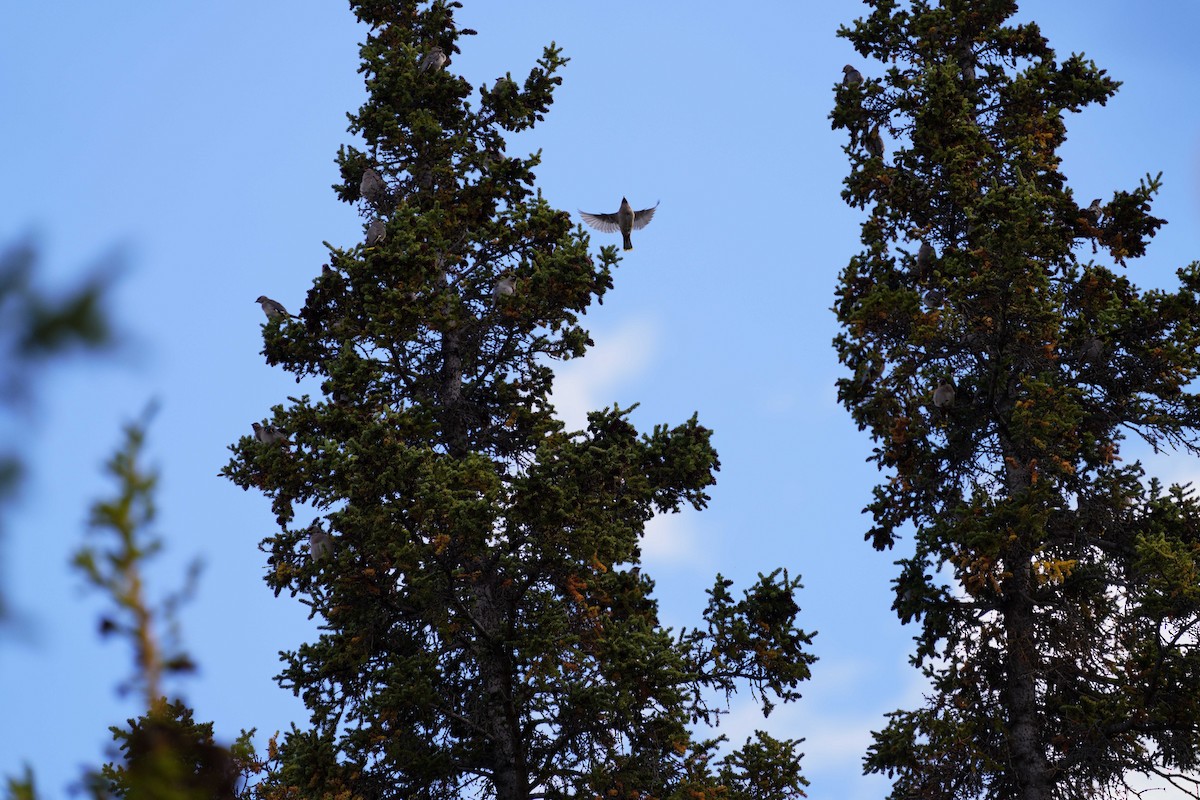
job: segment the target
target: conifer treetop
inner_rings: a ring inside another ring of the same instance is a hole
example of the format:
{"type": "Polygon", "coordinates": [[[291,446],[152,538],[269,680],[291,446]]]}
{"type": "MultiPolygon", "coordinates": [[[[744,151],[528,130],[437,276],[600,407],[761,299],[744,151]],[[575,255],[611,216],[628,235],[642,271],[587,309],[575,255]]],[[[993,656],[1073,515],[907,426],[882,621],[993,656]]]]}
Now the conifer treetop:
{"type": "Polygon", "coordinates": [[[843,330],[834,343],[852,375],[839,381],[839,398],[876,443],[871,458],[886,474],[867,507],[873,522],[865,537],[880,550],[912,537],[895,582],[895,610],[902,621],[918,623],[915,659],[934,689],[921,709],[894,711],[866,757],[866,769],[894,777],[893,798],[1053,798],[1120,794],[1131,773],[1155,775],[1195,789],[1200,720],[1200,607],[1192,603],[1200,561],[1196,499],[1183,487],[1164,489],[1117,455],[1128,431],[1153,444],[1198,453],[1200,401],[1190,385],[1200,372],[1200,271],[1195,263],[1179,270],[1177,291],[1142,291],[1120,272],[1142,254],[1163,221],[1149,214],[1158,176],[1094,202],[1078,202],[1060,168],[1067,113],[1106,102],[1118,85],[1081,54],[1059,60],[1034,23],[1010,23],[1017,5],[1007,0],[868,1],[869,13],[841,32],[869,62],[855,65],[863,80],[838,80],[832,126],[848,132],[845,202],[864,211],[862,247],[841,274],[836,307],[843,330]]]}
{"type": "Polygon", "coordinates": [[[579,317],[610,288],[618,254],[612,245],[590,254],[586,234],[533,188],[538,156],[506,153],[505,134],[533,127],[549,109],[565,59],[553,44],[520,82],[507,74],[474,90],[454,69],[469,32],[455,25],[457,3],[355,2],[351,6],[369,31],[361,50],[368,100],[349,120],[362,145],[340,149],[338,198],[361,209],[365,241],[348,247],[334,246],[297,319],[271,318],[263,327],[267,363],[321,381],[321,398],[293,397],[267,421],[287,436],[287,447],[243,437],[225,471],[234,482],[270,496],[281,529],[264,541],[272,590],[298,596],[320,623],[320,637],[285,654],[280,683],[304,699],[311,719],[285,736],[263,790],[266,797],[494,797],[498,800],[581,797],[800,797],[799,743],[760,735],[726,756],[690,727],[715,724],[731,693],[748,687],[767,711],[773,702],[794,700],[809,671],[809,635],[795,626],[797,579],[780,570],[764,574],[737,598],[718,575],[700,627],[674,633],[659,624],[652,580],[641,572],[640,538],[653,515],[706,506],[719,464],[709,430],[693,418],[639,434],[622,406],[591,412],[584,431],[566,431],[551,407],[552,361],[582,356],[590,342],[579,317]]]}

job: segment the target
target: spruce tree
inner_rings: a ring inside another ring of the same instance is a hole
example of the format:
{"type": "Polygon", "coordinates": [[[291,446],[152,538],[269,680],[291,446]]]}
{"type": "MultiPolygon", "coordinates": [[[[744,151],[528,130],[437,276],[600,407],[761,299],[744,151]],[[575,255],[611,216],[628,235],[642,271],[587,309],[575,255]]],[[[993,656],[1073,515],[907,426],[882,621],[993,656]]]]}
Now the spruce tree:
{"type": "Polygon", "coordinates": [[[838,382],[841,401],[877,444],[871,458],[886,475],[868,508],[874,519],[866,538],[881,551],[911,535],[913,551],[898,562],[894,608],[903,623],[919,622],[914,660],[932,686],[923,707],[893,712],[866,756],[866,770],[895,777],[893,798],[1075,798],[1123,795],[1130,773],[1157,775],[1195,793],[1200,741],[1200,510],[1191,489],[1162,486],[1118,454],[1129,431],[1151,445],[1196,454],[1200,404],[1191,383],[1200,369],[1200,274],[1195,263],[1178,270],[1178,289],[1142,290],[1126,277],[1163,221],[1149,214],[1160,180],[1154,176],[1095,203],[1076,199],[1059,167],[1067,113],[1107,102],[1119,85],[1081,54],[1058,60],[1035,24],[1014,24],[1012,0],[868,1],[869,13],[841,32],[870,63],[856,65],[867,78],[838,85],[832,124],[849,132],[846,202],[867,212],[860,251],[841,274],[836,307],[842,327],[835,346],[853,375],[838,382]]]}
{"type": "Polygon", "coordinates": [[[320,393],[277,406],[262,435],[239,440],[226,475],[271,497],[280,530],[265,540],[271,588],[299,596],[320,622],[320,638],[284,654],[280,683],[303,698],[312,720],[284,735],[261,793],[268,797],[443,798],[469,797],[782,798],[800,795],[797,743],[762,736],[721,757],[716,740],[695,737],[694,726],[714,724],[731,692],[748,686],[769,711],[772,701],[794,699],[810,665],[809,635],[795,627],[797,580],[777,571],[763,577],[736,599],[718,575],[700,628],[673,633],[659,624],[651,579],[640,570],[639,538],[652,515],[705,505],[719,460],[697,418],[639,435],[622,407],[590,413],[586,431],[569,432],[552,414],[552,362],[582,356],[590,343],[579,317],[610,288],[618,259],[614,246],[591,254],[583,231],[533,189],[537,156],[506,153],[506,135],[533,127],[548,110],[566,60],[552,44],[522,81],[507,75],[476,88],[455,72],[455,58],[474,32],[456,27],[453,1],[359,0],[350,6],[369,32],[360,50],[368,100],[349,120],[362,145],[342,147],[337,195],[363,212],[364,243],[331,251],[298,316],[275,315],[263,325],[266,362],[320,383],[320,393]]]}

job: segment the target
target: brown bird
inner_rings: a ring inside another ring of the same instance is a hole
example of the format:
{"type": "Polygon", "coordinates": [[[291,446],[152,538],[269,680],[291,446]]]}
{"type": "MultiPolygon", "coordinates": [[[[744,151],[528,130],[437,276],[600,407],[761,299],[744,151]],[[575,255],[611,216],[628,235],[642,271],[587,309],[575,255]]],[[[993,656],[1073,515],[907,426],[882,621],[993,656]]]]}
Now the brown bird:
{"type": "Polygon", "coordinates": [[[866,138],[864,144],[868,152],[875,158],[882,158],[885,151],[885,147],[878,126],[876,126],[871,129],[866,138]]]}
{"type": "Polygon", "coordinates": [[[634,229],[640,229],[644,227],[651,221],[658,206],[638,211],[634,211],[627,199],[623,197],[619,209],[616,213],[596,214],[580,211],[581,216],[586,223],[592,227],[603,232],[613,232],[620,231],[623,236],[623,249],[628,251],[633,249],[630,233],[634,229]]]}

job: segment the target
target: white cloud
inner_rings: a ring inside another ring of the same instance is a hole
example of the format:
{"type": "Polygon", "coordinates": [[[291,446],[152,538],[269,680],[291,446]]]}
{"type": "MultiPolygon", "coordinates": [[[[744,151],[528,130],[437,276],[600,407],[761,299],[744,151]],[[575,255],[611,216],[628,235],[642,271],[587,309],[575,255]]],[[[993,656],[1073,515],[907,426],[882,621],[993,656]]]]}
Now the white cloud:
{"type": "Polygon", "coordinates": [[[778,739],[804,738],[799,750],[804,753],[801,769],[812,782],[808,790],[810,800],[876,798],[884,796],[890,784],[884,776],[862,776],[862,760],[872,741],[871,732],[886,727],[885,713],[900,707],[909,708],[920,706],[929,682],[905,662],[893,666],[890,672],[878,663],[851,659],[823,659],[814,664],[812,681],[800,687],[805,696],[799,702],[778,705],[769,718],[764,719],[758,704],[745,693],[722,720],[719,732],[728,736],[730,748],[739,747],[758,730],[765,730],[778,739]],[[863,704],[864,685],[888,674],[905,677],[894,681],[891,691],[867,704],[863,704]]]}
{"type": "MultiPolygon", "coordinates": [[[[557,365],[552,401],[558,416],[571,431],[586,427],[588,412],[609,406],[618,399],[614,394],[644,374],[653,361],[661,338],[657,322],[647,318],[632,318],[603,335],[594,335],[595,345],[584,358],[557,365]]],[[[694,513],[686,510],[676,514],[658,514],[647,523],[642,543],[643,562],[651,567],[705,566],[708,560],[704,556],[699,533],[692,523],[694,513]]]]}
{"type": "Polygon", "coordinates": [[[647,523],[641,546],[644,563],[649,567],[674,566],[707,567],[710,560],[706,557],[707,549],[703,546],[702,535],[692,523],[698,512],[685,510],[678,513],[658,514],[647,523]]]}
{"type": "Polygon", "coordinates": [[[557,366],[552,400],[559,418],[565,422],[568,430],[578,430],[586,427],[586,413],[612,404],[616,390],[643,374],[652,361],[660,337],[657,325],[650,319],[632,319],[624,322],[615,329],[601,336],[594,335],[595,345],[584,358],[557,366]]]}

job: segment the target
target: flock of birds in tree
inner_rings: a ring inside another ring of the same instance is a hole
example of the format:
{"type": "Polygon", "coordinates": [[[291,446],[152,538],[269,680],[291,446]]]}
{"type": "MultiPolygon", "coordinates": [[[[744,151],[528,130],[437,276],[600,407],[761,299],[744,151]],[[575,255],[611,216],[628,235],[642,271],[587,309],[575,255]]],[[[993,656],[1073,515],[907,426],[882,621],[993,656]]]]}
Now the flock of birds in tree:
{"type": "MultiPolygon", "coordinates": [[[[579,212],[584,222],[603,233],[620,232],[623,238],[623,250],[632,250],[631,231],[644,228],[652,219],[658,206],[636,211],[624,196],[617,211],[612,213],[579,212]]],[[[381,205],[392,196],[387,184],[376,168],[368,167],[362,175],[359,187],[360,196],[374,205],[381,205]]],[[[310,557],[313,561],[320,561],[333,553],[334,538],[322,528],[319,521],[315,521],[308,527],[308,545],[310,557]]],[[[253,422],[252,426],[256,440],[262,444],[287,448],[290,444],[287,433],[277,426],[253,422]]],[[[434,46],[422,56],[418,64],[418,73],[443,70],[450,60],[441,46],[434,46]]],[[[280,302],[261,294],[255,301],[262,309],[268,321],[300,317],[290,313],[280,302]]],[[[387,237],[387,227],[385,221],[375,216],[368,224],[365,239],[366,247],[372,248],[384,243],[387,237]]],[[[511,276],[502,276],[493,284],[492,301],[498,303],[501,297],[515,295],[517,285],[511,276]]]]}
{"type": "MultiPolygon", "coordinates": [[[[947,412],[954,404],[957,393],[952,381],[948,379],[937,386],[932,393],[932,404],[938,411],[947,412]]],[[[875,124],[866,130],[861,141],[869,156],[881,160],[886,152],[879,125],[875,124]]],[[[918,276],[927,275],[933,269],[937,255],[933,246],[923,241],[919,247],[916,259],[916,272],[918,276]]],[[[1101,199],[1095,198],[1088,207],[1079,209],[1081,218],[1093,229],[1099,229],[1105,212],[1101,199]]],[[[848,64],[843,67],[842,86],[851,88],[860,86],[864,80],[862,73],[852,65],[848,64]]],[[[1093,338],[1085,344],[1082,355],[1085,364],[1097,360],[1103,349],[1103,342],[1093,338]]],[[[924,293],[923,301],[927,308],[939,307],[945,301],[945,291],[935,287],[924,293]]],[[[963,78],[967,83],[974,83],[977,78],[973,58],[965,58],[959,62],[963,78]]],[[[589,215],[584,214],[585,221],[589,215]]]]}

